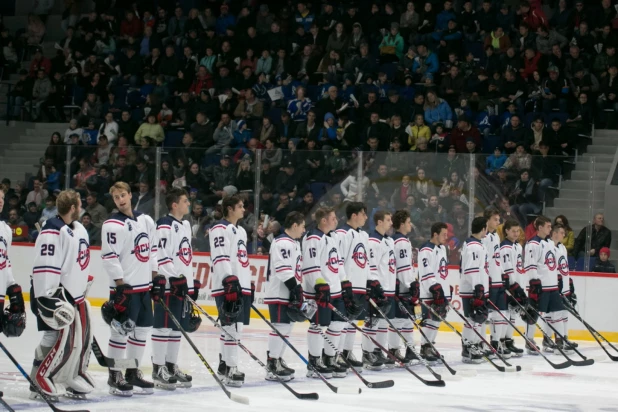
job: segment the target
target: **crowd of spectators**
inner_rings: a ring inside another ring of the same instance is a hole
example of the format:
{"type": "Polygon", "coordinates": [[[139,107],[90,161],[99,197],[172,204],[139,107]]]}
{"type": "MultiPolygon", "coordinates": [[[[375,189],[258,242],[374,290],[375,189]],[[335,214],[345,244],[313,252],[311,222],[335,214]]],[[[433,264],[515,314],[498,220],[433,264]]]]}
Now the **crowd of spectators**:
{"type": "Polygon", "coordinates": [[[56,43],[56,56],[48,60],[41,51],[41,16],[31,15],[25,32],[11,33],[0,24],[5,69],[17,69],[19,56],[31,58],[29,70],[21,70],[10,97],[13,117],[69,123],[65,133],[54,133],[32,186],[34,194],[18,211],[24,222],[33,202],[39,212],[53,207],[53,196],[67,181],[83,195],[87,221],[94,235],[113,206],[106,194],[109,186],[120,179],[132,185],[135,208],[146,213],[165,212],[165,205],[156,203],[155,189],[176,186],[189,189],[195,248],[207,251],[208,226],[221,214],[217,207],[223,197],[238,193],[247,201],[247,217],[241,222],[255,242],[251,249],[264,253],[288,211],[302,211],[311,225],[311,213],[318,204],[334,205],[342,218],[345,202],[363,197],[371,215],[381,208],[407,208],[415,225],[411,237],[416,247],[427,238],[431,222],[448,221],[453,250],[467,236],[469,211],[478,212],[491,205],[525,226],[551,202],[560,174],[567,179],[572,158],[587,149],[591,127],[616,127],[612,110],[618,109],[617,9],[607,0],[585,2],[558,0],[544,8],[540,1],[348,1],[274,1],[226,2],[208,0],[203,7],[186,9],[183,2],[131,3],[96,1],[96,8],[81,17],[69,8],[62,17],[66,36],[56,43]]]}

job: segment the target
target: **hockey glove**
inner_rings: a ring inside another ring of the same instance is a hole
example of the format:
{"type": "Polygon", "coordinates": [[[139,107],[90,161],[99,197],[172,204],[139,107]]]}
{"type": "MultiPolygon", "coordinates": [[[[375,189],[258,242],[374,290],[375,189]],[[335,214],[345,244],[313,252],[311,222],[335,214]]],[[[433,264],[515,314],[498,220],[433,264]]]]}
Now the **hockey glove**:
{"type": "Polygon", "coordinates": [[[420,283],[417,281],[412,281],[409,288],[410,294],[410,299],[412,304],[417,305],[420,297],[420,283]]]}
{"type": "MultiPolygon", "coordinates": [[[[167,281],[166,277],[163,275],[156,275],[153,279],[153,285],[151,291],[150,290],[151,295],[151,299],[156,302],[164,298],[167,281]]],[[[118,292],[118,286],[117,289],[118,292]]]]}
{"type": "Polygon", "coordinates": [[[318,281],[315,286],[315,300],[318,306],[323,307],[321,308],[326,308],[330,302],[330,285],[322,279],[318,279],[318,281]]]}
{"type": "Polygon", "coordinates": [[[429,290],[432,295],[432,300],[434,304],[440,306],[444,306],[445,304],[445,295],[442,287],[440,283],[436,283],[429,288],[429,290]]]}
{"type": "Polygon", "coordinates": [[[501,276],[505,291],[510,289],[510,276],[507,274],[505,273],[501,276]]]}
{"type": "Polygon", "coordinates": [[[538,306],[539,298],[540,300],[540,295],[542,292],[542,285],[540,279],[531,279],[529,282],[529,291],[528,296],[531,303],[538,306]]]}
{"type": "Polygon", "coordinates": [[[240,285],[238,277],[234,275],[229,275],[224,278],[222,282],[224,293],[225,300],[228,302],[234,302],[240,300],[242,296],[242,289],[240,285]]]}
{"type": "Polygon", "coordinates": [[[561,295],[563,292],[563,279],[562,275],[558,274],[558,291],[561,295]]]}
{"type": "Polygon", "coordinates": [[[378,303],[386,299],[384,293],[382,286],[378,280],[367,280],[367,290],[368,298],[374,299],[378,303]]]}
{"type": "Polygon", "coordinates": [[[528,299],[524,291],[517,282],[511,285],[510,285],[509,289],[511,296],[509,296],[509,301],[513,306],[517,306],[517,302],[524,306],[527,304],[528,299]]]}
{"type": "Polygon", "coordinates": [[[201,282],[199,280],[195,279],[194,278],[193,287],[193,291],[191,295],[191,299],[195,301],[197,301],[199,297],[199,292],[202,286],[201,282]]]}
{"type": "Polygon", "coordinates": [[[577,306],[577,301],[578,299],[576,294],[574,293],[570,293],[570,296],[569,294],[568,299],[571,305],[577,312],[576,304],[577,306]]]}
{"type": "Polygon", "coordinates": [[[299,308],[301,307],[304,300],[303,295],[303,291],[302,286],[298,283],[294,277],[293,277],[284,282],[289,291],[289,300],[290,304],[295,306],[299,308]]]}
{"type": "Polygon", "coordinates": [[[7,288],[6,294],[9,298],[9,302],[8,311],[12,313],[25,313],[25,306],[23,298],[21,286],[17,284],[13,284],[7,288]]]}
{"type": "Polygon", "coordinates": [[[396,279],[395,294],[395,296],[399,298],[400,296],[400,280],[398,279],[396,279]]]}
{"type": "Polygon", "coordinates": [[[342,298],[346,306],[347,306],[349,302],[354,300],[354,295],[352,287],[352,283],[348,280],[345,280],[341,282],[342,296],[342,298]]]}
{"type": "Polygon", "coordinates": [[[252,282],[251,285],[251,304],[253,304],[255,299],[255,297],[256,287],[254,282],[252,282]]]}
{"type": "Polygon", "coordinates": [[[575,292],[575,289],[573,280],[570,276],[569,279],[569,289],[572,296],[575,292]]]}
{"type": "Polygon", "coordinates": [[[363,307],[356,298],[353,292],[351,281],[345,280],[341,282],[342,292],[342,296],[348,317],[352,320],[357,319],[363,311],[363,307]]]}
{"type": "Polygon", "coordinates": [[[60,330],[70,326],[74,322],[75,316],[75,308],[69,303],[68,303],[62,287],[59,287],[53,295],[49,296],[37,297],[37,306],[40,317],[48,326],[55,330],[60,330]]]}
{"type": "Polygon", "coordinates": [[[113,302],[114,304],[114,308],[118,314],[123,314],[128,308],[130,297],[130,291],[132,290],[132,286],[128,284],[124,284],[116,286],[115,291],[113,302]]]}
{"type": "Polygon", "coordinates": [[[477,284],[474,288],[472,303],[473,308],[475,308],[486,305],[485,304],[485,290],[483,285],[479,284],[477,284]]]}
{"type": "Polygon", "coordinates": [[[188,293],[188,286],[186,277],[182,275],[179,277],[170,277],[169,282],[170,280],[170,293],[178,298],[183,299],[188,293]]]}
{"type": "Polygon", "coordinates": [[[452,299],[454,291],[454,287],[451,285],[449,286],[450,290],[450,295],[451,299],[452,299]]]}

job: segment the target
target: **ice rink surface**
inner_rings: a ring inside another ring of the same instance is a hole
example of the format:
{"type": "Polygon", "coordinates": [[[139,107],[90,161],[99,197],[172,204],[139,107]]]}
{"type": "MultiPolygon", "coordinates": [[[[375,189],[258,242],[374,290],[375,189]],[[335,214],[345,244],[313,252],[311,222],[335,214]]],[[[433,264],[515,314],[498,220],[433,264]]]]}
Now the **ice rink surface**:
{"type": "MultiPolygon", "coordinates": [[[[455,370],[475,369],[478,376],[447,380],[450,375],[444,367],[438,366],[434,369],[445,378],[446,388],[429,388],[403,369],[376,372],[364,371],[363,376],[370,381],[394,379],[395,387],[384,389],[368,389],[353,373],[342,379],[330,379],[335,386],[360,387],[363,393],[357,395],[344,395],[332,393],[322,381],[305,378],[306,366],[288,347],[284,356],[289,366],[296,369],[296,378],[290,384],[298,392],[319,392],[320,399],[316,401],[302,401],[297,399],[280,384],[264,380],[265,372],[260,366],[239,349],[240,369],[247,375],[243,388],[230,388],[232,392],[249,397],[251,404],[247,406],[230,401],[216,383],[189,345],[183,340],[179,361],[180,368],[193,376],[194,387],[171,392],[158,390],[152,395],[135,395],[131,398],[120,398],[109,395],[107,385],[107,370],[99,366],[93,356],[90,363],[90,372],[98,385],[87,401],[76,401],[63,398],[56,406],[68,410],[81,409],[116,412],[127,411],[203,411],[211,412],[226,411],[323,411],[355,411],[359,412],[398,411],[618,411],[618,364],[606,359],[586,367],[572,367],[562,370],[554,370],[540,357],[511,358],[512,364],[525,366],[527,370],[516,373],[500,373],[489,364],[467,365],[461,362],[459,337],[453,333],[439,332],[436,345],[455,370]]],[[[4,391],[4,399],[16,410],[50,410],[44,403],[29,400],[28,384],[5,355],[0,352],[0,390],[4,391]]],[[[40,339],[32,314],[28,313],[29,326],[20,338],[0,338],[27,371],[31,368],[34,349],[40,339]]],[[[200,329],[190,335],[202,353],[215,369],[218,365],[219,333],[205,318],[200,329]]],[[[250,326],[245,328],[243,343],[265,363],[269,327],[260,320],[252,319],[250,326]]],[[[93,309],[94,334],[106,353],[109,332],[101,317],[98,309],[93,309]]],[[[296,326],[290,338],[291,342],[306,356],[306,331],[308,323],[296,326]]],[[[604,354],[595,342],[580,342],[580,350],[584,355],[598,357],[604,354]]],[[[150,358],[150,341],[141,367],[149,380],[152,369],[150,358]]],[[[421,364],[412,369],[427,379],[433,378],[421,364]]],[[[360,336],[357,336],[356,356],[360,359],[360,336]]],[[[549,355],[557,364],[563,360],[562,355],[549,355]]],[[[418,348],[420,334],[415,331],[415,342],[418,348]]],[[[517,346],[523,348],[523,341],[518,337],[517,346]]]]}

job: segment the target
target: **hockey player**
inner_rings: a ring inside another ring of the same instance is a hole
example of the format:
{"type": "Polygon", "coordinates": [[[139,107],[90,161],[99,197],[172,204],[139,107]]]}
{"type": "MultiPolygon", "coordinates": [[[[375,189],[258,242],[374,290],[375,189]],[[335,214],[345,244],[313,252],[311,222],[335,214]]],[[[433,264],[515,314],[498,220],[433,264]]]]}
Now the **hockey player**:
{"type": "MultiPolygon", "coordinates": [[[[568,253],[565,246],[561,242],[556,245],[556,250],[558,266],[558,280],[559,290],[562,296],[568,300],[571,305],[575,307],[576,299],[574,285],[570,273],[568,262],[568,253]]],[[[565,310],[563,319],[564,327],[564,334],[566,341],[565,343],[571,348],[577,348],[579,344],[568,340],[568,311],[565,310]]],[[[599,253],[609,252],[609,248],[602,248],[599,253]]]]}
{"type": "MultiPolygon", "coordinates": [[[[502,313],[505,317],[509,317],[505,288],[502,277],[500,254],[500,239],[496,231],[500,223],[500,212],[494,208],[489,208],[484,211],[484,216],[487,221],[487,232],[484,238],[482,238],[482,244],[485,248],[488,263],[487,272],[489,276],[489,289],[485,291],[489,293],[489,299],[502,313]]],[[[489,316],[491,323],[491,344],[503,358],[510,358],[512,355],[509,349],[505,347],[504,337],[508,324],[502,316],[492,308],[489,308],[489,316]]],[[[491,358],[496,358],[492,351],[487,355],[491,358]]]]}
{"type": "MultiPolygon", "coordinates": [[[[114,319],[121,323],[117,326],[112,322],[107,356],[114,359],[137,359],[140,363],[144,352],[147,339],[153,325],[153,312],[150,292],[153,278],[157,275],[157,244],[155,224],[150,216],[132,210],[130,185],[123,182],[117,182],[109,190],[118,211],[113,214],[102,224],[102,266],[109,276],[110,286],[110,301],[113,302],[114,319]]],[[[142,371],[138,368],[127,369],[125,375],[117,368],[110,368],[108,382],[110,395],[129,396],[133,394],[153,394],[154,383],[144,380],[142,371]]],[[[102,312],[107,310],[104,304],[102,312]]]]}
{"type": "MultiPolygon", "coordinates": [[[[562,297],[565,292],[570,291],[569,284],[569,273],[566,248],[561,243],[564,239],[566,231],[563,225],[559,224],[555,224],[552,228],[551,240],[553,244],[555,253],[555,272],[546,277],[542,278],[543,286],[543,292],[541,298],[540,313],[550,313],[552,326],[565,338],[568,334],[567,324],[568,318],[568,311],[565,309],[562,297]],[[555,275],[555,281],[556,289],[545,292],[553,282],[555,275]]],[[[555,345],[560,348],[567,354],[573,354],[572,346],[567,342],[563,341],[562,337],[556,334],[555,337],[555,345]]]]}
{"type": "MultiPolygon", "coordinates": [[[[395,232],[393,236],[396,273],[396,282],[395,295],[404,305],[411,314],[414,314],[414,306],[418,305],[420,286],[417,278],[416,271],[412,263],[412,251],[411,244],[407,236],[412,230],[412,225],[409,212],[405,210],[397,210],[392,219],[395,232]]],[[[413,327],[412,320],[396,304],[394,324],[410,344],[413,344],[413,327]]],[[[389,350],[406,365],[417,359],[413,351],[407,346],[405,355],[401,355],[399,351],[400,345],[400,339],[397,333],[389,332],[389,350]]]]}
{"type": "MultiPolygon", "coordinates": [[[[335,359],[335,350],[329,345],[324,346],[324,340],[316,328],[327,327],[326,332],[330,341],[338,348],[341,332],[346,325],[328,306],[329,302],[340,311],[345,313],[345,306],[342,298],[341,287],[341,273],[344,269],[341,265],[338,248],[339,244],[337,238],[327,235],[337,227],[337,219],[334,209],[327,207],[319,207],[315,213],[315,219],[317,227],[306,234],[302,243],[302,271],[303,277],[302,286],[305,298],[314,300],[318,306],[318,310],[311,320],[311,325],[308,330],[308,340],[309,364],[325,377],[329,378],[333,377],[340,378],[347,376],[347,367],[341,366],[335,359]]],[[[307,377],[318,377],[311,368],[307,370],[307,377]]]]}
{"type": "MultiPolygon", "coordinates": [[[[418,255],[418,264],[420,287],[420,299],[428,305],[432,305],[439,314],[446,316],[447,298],[449,302],[453,296],[447,279],[448,275],[446,245],[448,236],[447,225],[439,221],[431,226],[431,239],[421,246],[418,255]],[[445,289],[450,293],[446,296],[445,289]]],[[[441,321],[423,306],[423,321],[422,326],[425,336],[434,343],[441,321]]],[[[439,360],[437,355],[423,337],[421,341],[421,355],[429,364],[434,364],[439,360]]]]}
{"type": "MultiPolygon", "coordinates": [[[[343,264],[345,276],[342,282],[342,295],[348,316],[357,319],[361,317],[364,310],[369,270],[367,251],[368,235],[362,228],[367,220],[367,208],[362,202],[348,202],[346,208],[347,222],[336,231],[339,243],[340,258],[343,264]]],[[[353,352],[356,330],[348,324],[342,331],[339,346],[339,351],[357,371],[362,372],[363,363],[357,360],[353,352]]],[[[339,363],[345,365],[342,359],[339,363]]]]}
{"type": "MultiPolygon", "coordinates": [[[[61,191],[57,198],[57,207],[59,216],[47,220],[37,238],[34,248],[34,262],[32,274],[31,307],[37,318],[38,330],[43,332],[43,337],[36,349],[31,376],[42,391],[54,400],[66,390],[66,396],[85,400],[85,395],[93,390],[95,385],[87,370],[92,340],[89,305],[85,298],[89,284],[89,266],[90,260],[89,239],[87,231],[78,221],[81,205],[80,195],[72,190],[61,191]]],[[[11,293],[7,293],[11,302],[20,305],[21,297],[21,289],[18,297],[11,293]]],[[[38,394],[31,387],[31,399],[37,398],[38,394]]],[[[16,285],[11,292],[20,288],[16,285]]]]}
{"type": "MultiPolygon", "coordinates": [[[[556,298],[559,302],[557,274],[556,269],[556,263],[555,246],[549,238],[552,230],[551,220],[544,216],[538,216],[535,221],[534,225],[537,231],[537,235],[528,241],[525,247],[524,266],[529,282],[528,303],[537,310],[547,320],[552,319],[548,309],[557,310],[556,298]],[[556,296],[551,296],[549,292],[556,292],[556,296]]],[[[553,352],[555,346],[551,339],[543,337],[543,350],[547,352],[553,352]]],[[[534,342],[535,325],[528,324],[526,334],[529,339],[534,342]]],[[[526,348],[529,354],[538,356],[538,353],[526,344],[526,348]]],[[[548,337],[551,331],[545,323],[540,322],[548,337]]]]}
{"type": "MultiPolygon", "coordinates": [[[[500,245],[500,258],[504,287],[509,290],[513,298],[508,297],[509,307],[509,314],[511,322],[515,324],[517,316],[519,312],[519,307],[512,299],[516,300],[525,307],[527,304],[527,297],[521,285],[525,286],[528,282],[523,266],[522,247],[518,242],[521,229],[517,220],[510,219],[505,222],[503,227],[505,238],[500,245]]],[[[504,347],[510,351],[512,355],[518,357],[522,356],[524,351],[514,345],[513,335],[514,329],[508,324],[504,334],[504,347]]]]}
{"type": "Polygon", "coordinates": [[[472,325],[479,333],[484,334],[484,324],[488,315],[486,304],[488,296],[489,278],[487,270],[488,262],[487,250],[481,243],[486,234],[487,222],[486,217],[476,217],[471,224],[471,235],[464,243],[461,250],[460,271],[460,293],[463,311],[468,323],[464,324],[462,347],[462,362],[467,363],[482,363],[484,354],[480,346],[480,340],[478,336],[468,325],[472,325]]]}
{"type": "MultiPolygon", "coordinates": [[[[368,298],[373,300],[380,306],[383,313],[390,319],[394,319],[396,305],[394,301],[396,282],[396,270],[393,240],[387,234],[392,227],[392,217],[390,212],[379,210],[374,215],[375,230],[369,235],[369,257],[370,271],[367,283],[368,298]]],[[[363,330],[367,333],[362,338],[363,360],[364,367],[371,370],[381,369],[379,362],[388,368],[392,368],[396,365],[393,359],[385,356],[383,352],[367,336],[375,336],[375,340],[384,347],[388,347],[388,322],[380,316],[371,305],[369,305],[363,330]],[[378,365],[375,360],[379,360],[378,365]]]]}
{"type": "Polygon", "coordinates": [[[226,332],[221,334],[220,343],[220,361],[217,373],[223,382],[228,386],[239,387],[244,383],[245,374],[238,370],[238,347],[236,341],[241,340],[243,326],[249,324],[252,298],[251,272],[247,249],[247,233],[242,227],[237,225],[238,221],[243,218],[245,209],[243,202],[238,196],[234,195],[226,198],[222,201],[223,218],[213,226],[209,232],[213,274],[212,291],[218,310],[219,317],[226,332]]]}
{"type": "MultiPolygon", "coordinates": [[[[302,256],[298,240],[305,233],[305,223],[304,216],[298,212],[291,212],[286,217],[284,224],[284,233],[278,236],[271,245],[264,303],[269,305],[270,320],[274,325],[284,336],[288,337],[292,330],[293,322],[298,319],[294,316],[290,317],[290,311],[298,312],[303,303],[302,278],[302,256]]],[[[272,331],[269,336],[267,357],[269,370],[265,380],[277,380],[276,376],[285,381],[293,379],[295,371],[287,366],[282,357],[286,346],[281,338],[272,331]]]]}
{"type": "Polygon", "coordinates": [[[169,214],[159,219],[156,225],[158,244],[157,250],[158,274],[153,281],[152,297],[155,303],[154,308],[154,329],[151,339],[153,348],[152,352],[153,368],[152,376],[155,386],[163,389],[174,390],[176,386],[188,388],[192,386],[192,377],[178,369],[177,362],[182,335],[168,314],[158,302],[163,300],[175,317],[181,324],[184,330],[189,329],[188,323],[191,318],[192,308],[184,298],[189,295],[196,299],[201,285],[199,281],[193,279],[192,254],[191,239],[192,235],[190,223],[182,218],[189,213],[189,204],[188,195],[184,189],[172,188],[166,195],[165,199],[169,214]]]}

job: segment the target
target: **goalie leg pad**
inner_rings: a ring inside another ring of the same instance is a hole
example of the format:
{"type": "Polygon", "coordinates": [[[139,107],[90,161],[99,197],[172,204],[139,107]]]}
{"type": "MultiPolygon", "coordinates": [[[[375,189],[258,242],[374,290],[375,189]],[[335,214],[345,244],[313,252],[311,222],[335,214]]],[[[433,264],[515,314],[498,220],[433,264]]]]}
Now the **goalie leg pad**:
{"type": "Polygon", "coordinates": [[[83,301],[76,305],[76,326],[75,330],[76,336],[74,349],[71,355],[74,360],[71,366],[72,370],[68,370],[69,375],[69,379],[67,387],[75,391],[83,394],[91,392],[95,387],[94,381],[87,371],[91,352],[92,334],[90,320],[90,311],[89,302],[83,301]]]}
{"type": "Polygon", "coordinates": [[[73,323],[70,327],[57,331],[49,331],[45,333],[41,343],[37,348],[35,352],[35,360],[33,370],[33,379],[39,387],[45,394],[56,397],[62,392],[62,388],[58,388],[57,384],[62,384],[61,377],[58,380],[58,376],[69,360],[72,349],[74,335],[72,331],[75,327],[73,323]],[[52,346],[45,346],[56,337],[52,346]]]}

